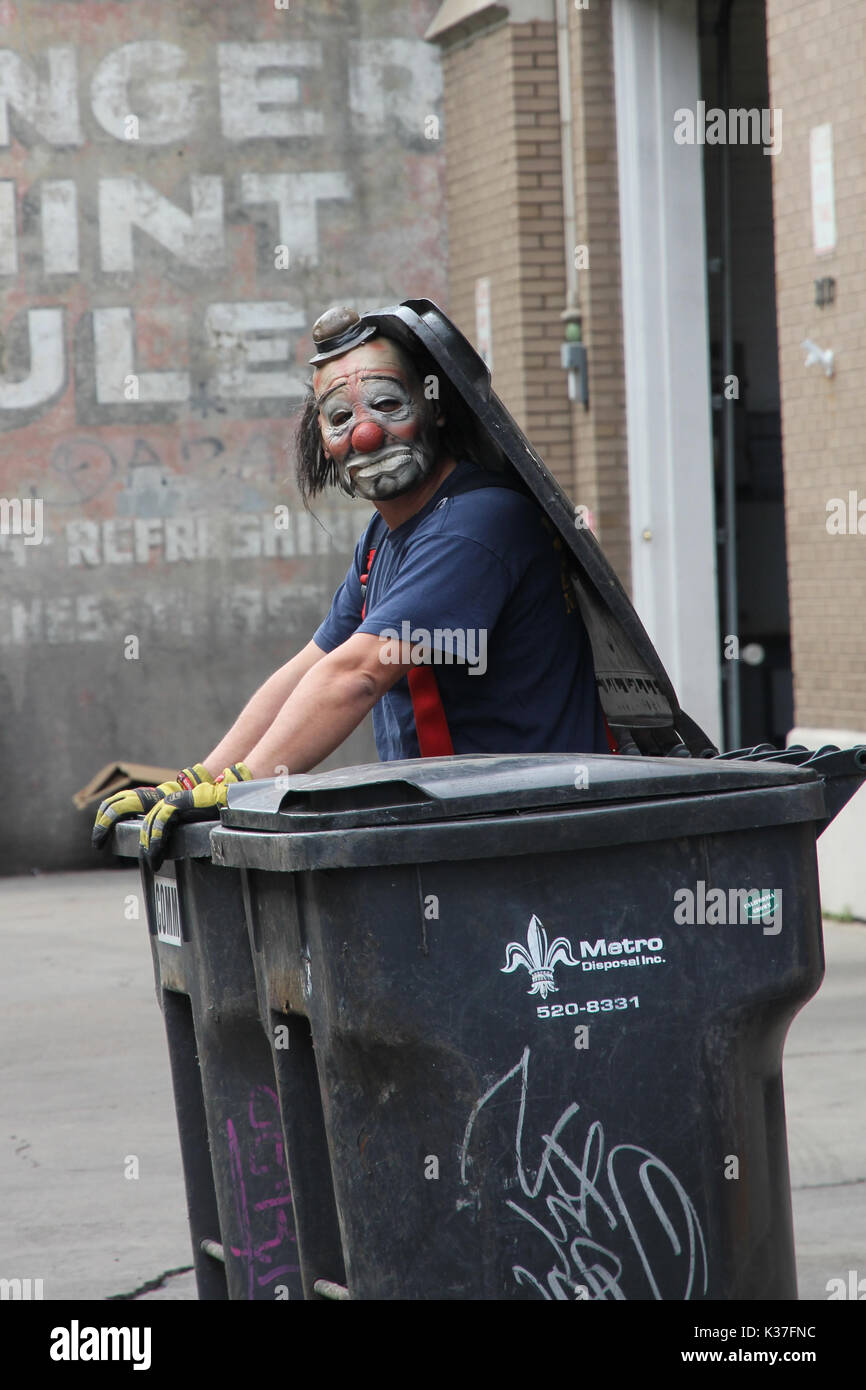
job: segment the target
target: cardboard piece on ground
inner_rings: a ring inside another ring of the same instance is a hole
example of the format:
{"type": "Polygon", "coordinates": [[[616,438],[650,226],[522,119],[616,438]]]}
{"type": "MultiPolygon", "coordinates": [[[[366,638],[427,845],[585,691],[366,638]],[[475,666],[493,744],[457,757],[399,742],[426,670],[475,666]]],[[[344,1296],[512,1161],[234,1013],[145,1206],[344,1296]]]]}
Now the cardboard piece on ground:
{"type": "Polygon", "coordinates": [[[115,761],[104,766],[84,787],[74,794],[73,801],[80,810],[92,804],[103,800],[119,791],[140,786],[153,786],[176,778],[177,769],[123,761],[115,761]]]}

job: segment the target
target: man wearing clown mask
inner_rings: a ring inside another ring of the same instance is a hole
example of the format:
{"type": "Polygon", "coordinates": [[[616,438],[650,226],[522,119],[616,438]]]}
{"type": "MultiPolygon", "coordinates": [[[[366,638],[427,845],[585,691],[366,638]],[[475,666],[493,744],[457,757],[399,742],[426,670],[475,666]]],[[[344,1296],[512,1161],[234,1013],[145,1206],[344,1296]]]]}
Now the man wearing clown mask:
{"type": "Polygon", "coordinates": [[[459,394],[418,345],[407,348],[341,305],[325,312],[314,326],[313,378],[297,431],[298,481],[305,500],[333,486],[370,501],[375,509],[326,617],[305,647],[263,684],[213,751],[171,783],[119,793],[100,806],[93,843],[104,844],[114,823],[123,816],[146,814],[141,837],[143,851],[155,868],[161,862],[172,824],[217,815],[229,782],[311,770],[338,747],[372,709],[376,746],[382,760],[456,754],[607,752],[609,748],[596,687],[591,646],[564,569],[562,546],[527,489],[500,468],[495,445],[481,430],[459,394]]]}

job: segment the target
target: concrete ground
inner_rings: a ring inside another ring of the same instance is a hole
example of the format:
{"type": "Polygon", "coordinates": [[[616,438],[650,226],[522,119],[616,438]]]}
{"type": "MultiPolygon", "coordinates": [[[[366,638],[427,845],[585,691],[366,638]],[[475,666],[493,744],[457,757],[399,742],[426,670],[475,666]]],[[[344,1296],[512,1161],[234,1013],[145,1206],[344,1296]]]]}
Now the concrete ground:
{"type": "MultiPolygon", "coordinates": [[[[138,901],[137,871],[119,870],[0,879],[0,1192],[0,1277],[42,1278],[45,1299],[196,1299],[163,1018],[156,1004],[145,922],[127,917],[138,901]]],[[[796,1237],[801,1299],[826,1299],[828,1279],[866,1276],[866,1110],[862,1077],[866,1048],[866,925],[826,923],[827,981],[792,1026],[785,1054],[785,1078],[796,1237]]]]}
{"type": "Polygon", "coordinates": [[[196,1298],[193,1275],[172,1273],[192,1264],[175,1116],[162,1016],[157,1004],[145,920],[125,919],[139,895],[138,871],[125,869],[0,879],[0,949],[4,965],[0,985],[0,1188],[4,1195],[0,1227],[0,1276],[43,1279],[44,1297],[98,1300],[133,1294],[160,1279],[162,1296],[196,1298]],[[124,1177],[131,1158],[138,1158],[138,1178],[124,1177]]]}
{"type": "MultiPolygon", "coordinates": [[[[795,1236],[800,1299],[827,1300],[827,1281],[841,1278],[850,1286],[851,1270],[866,1280],[866,1048],[866,924],[824,922],[826,977],[820,989],[791,1025],[784,1053],[784,1077],[795,1236]]],[[[866,1282],[860,1294],[866,1296],[866,1282]]]]}

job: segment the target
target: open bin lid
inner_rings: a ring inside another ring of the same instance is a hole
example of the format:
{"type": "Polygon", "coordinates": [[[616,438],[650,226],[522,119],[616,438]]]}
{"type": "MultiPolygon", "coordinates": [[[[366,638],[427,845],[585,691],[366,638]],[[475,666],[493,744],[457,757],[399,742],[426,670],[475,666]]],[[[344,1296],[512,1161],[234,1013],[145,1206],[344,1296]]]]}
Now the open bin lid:
{"type": "MultiPolygon", "coordinates": [[[[791,796],[802,801],[801,812],[784,819],[806,819],[823,814],[823,788],[815,771],[771,763],[591,755],[548,754],[457,756],[398,761],[229,785],[227,807],[220,816],[224,828],[302,834],[426,823],[556,809],[572,811],[598,805],[657,801],[661,798],[711,797],[787,787],[791,796]]],[[[730,829],[738,829],[738,812],[731,806],[730,829]]]]}
{"type": "Polygon", "coordinates": [[[489,368],[458,328],[436,304],[422,297],[361,314],[356,329],[374,328],[411,350],[420,346],[446,375],[470,413],[465,427],[483,443],[483,454],[492,472],[500,473],[529,493],[546,515],[564,546],[576,599],[591,643],[599,699],[609,726],[624,754],[706,756],[717,751],[708,736],[680,707],[670,679],[624,587],[590,529],[492,387],[489,368]]]}

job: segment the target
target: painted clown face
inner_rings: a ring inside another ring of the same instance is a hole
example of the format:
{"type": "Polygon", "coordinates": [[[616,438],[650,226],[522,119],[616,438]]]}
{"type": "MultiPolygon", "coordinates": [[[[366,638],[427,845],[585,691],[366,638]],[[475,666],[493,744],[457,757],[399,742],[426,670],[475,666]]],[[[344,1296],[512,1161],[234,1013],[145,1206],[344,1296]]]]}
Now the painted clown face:
{"type": "Polygon", "coordinates": [[[374,502],[398,498],[418,486],[435,469],[439,453],[438,433],[430,403],[425,400],[421,382],[396,343],[379,336],[317,367],[313,380],[324,452],[336,463],[346,490],[374,502]]]}

